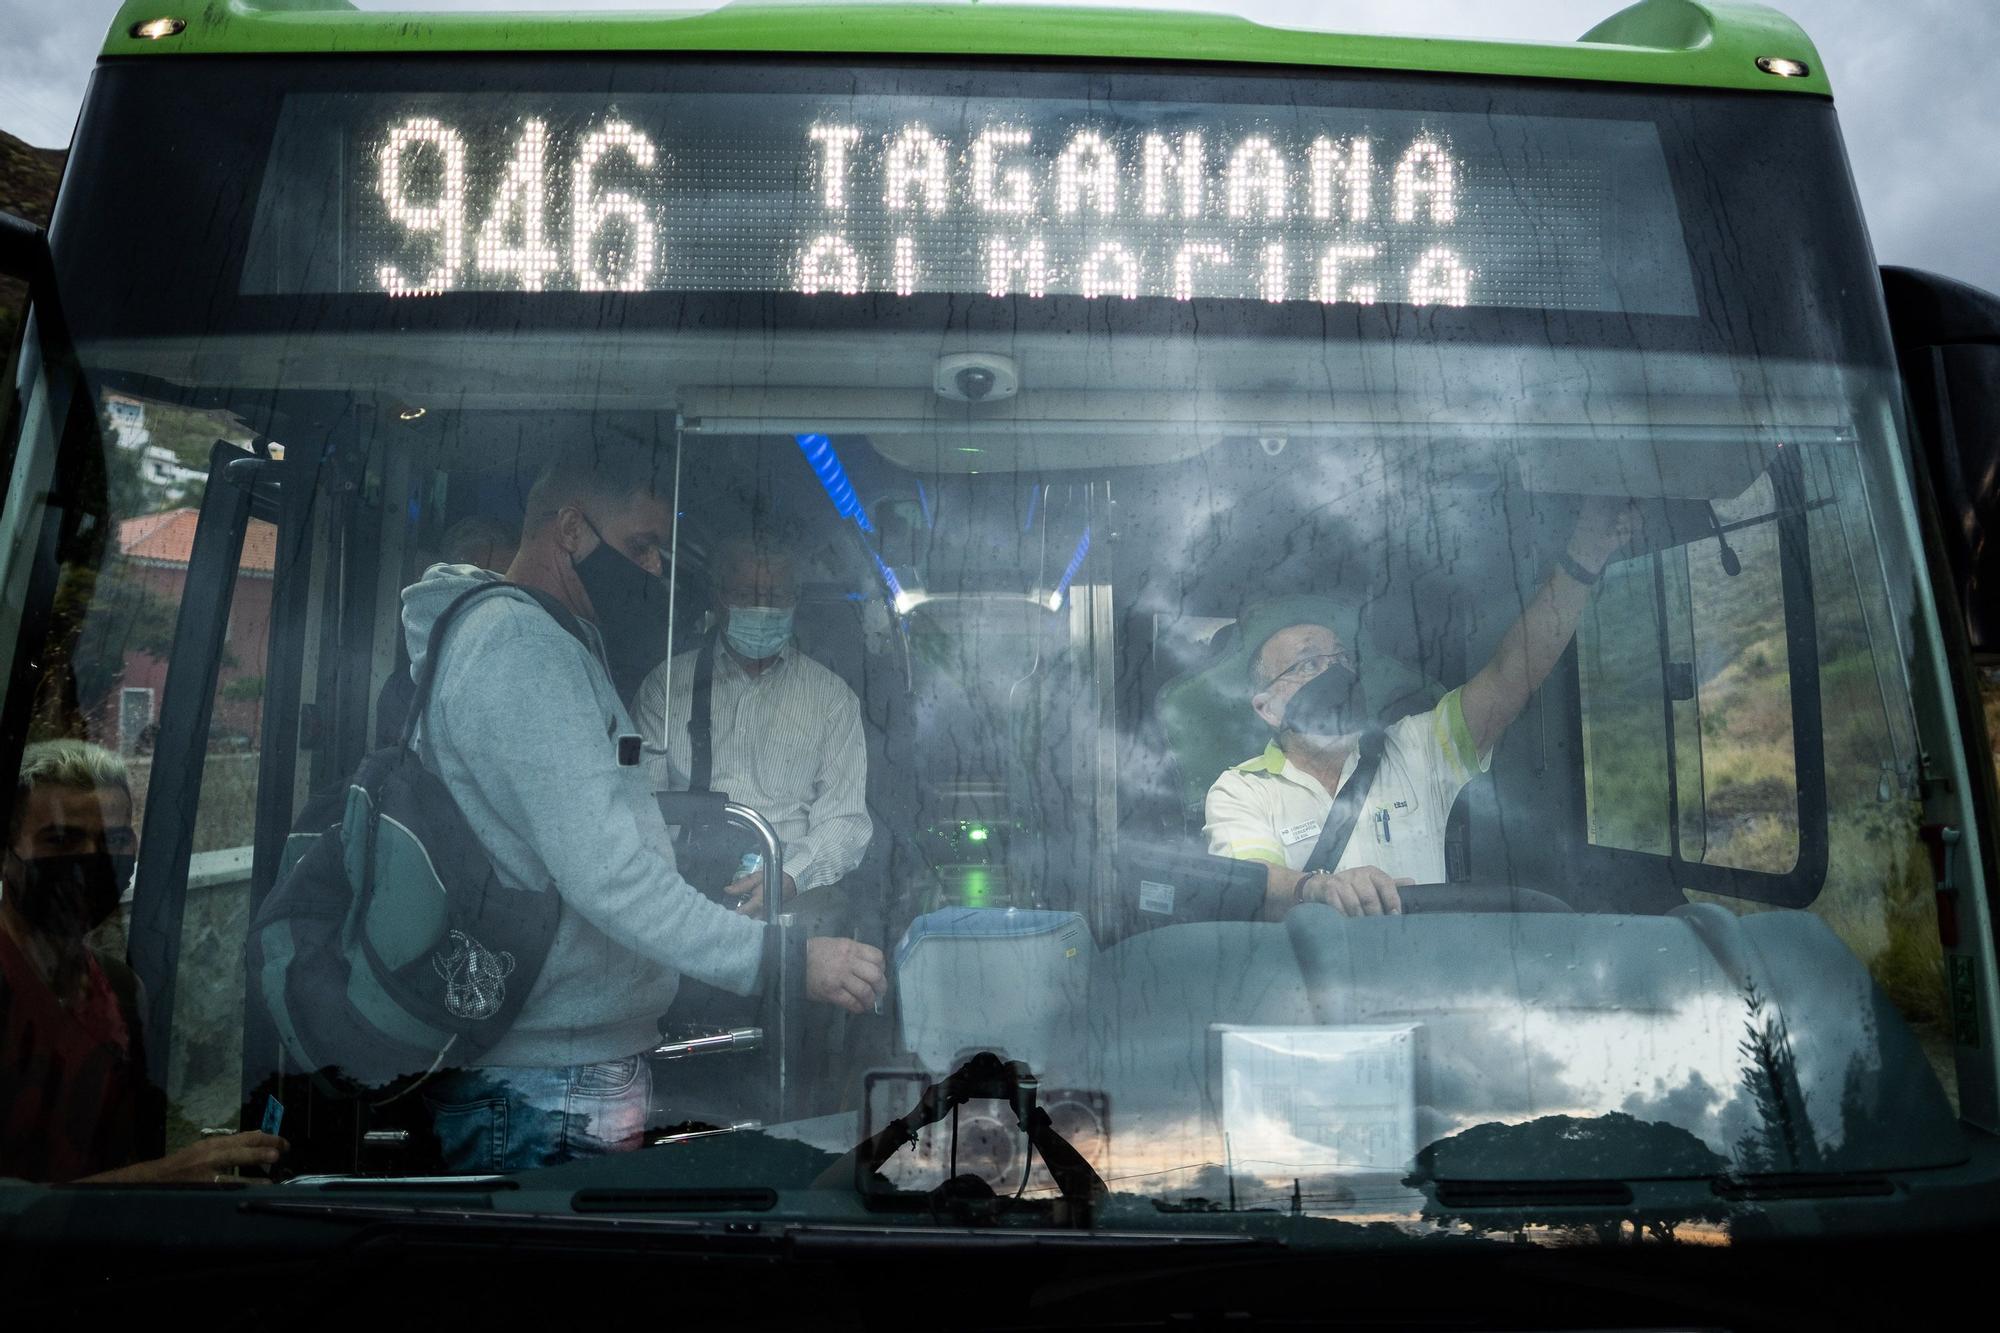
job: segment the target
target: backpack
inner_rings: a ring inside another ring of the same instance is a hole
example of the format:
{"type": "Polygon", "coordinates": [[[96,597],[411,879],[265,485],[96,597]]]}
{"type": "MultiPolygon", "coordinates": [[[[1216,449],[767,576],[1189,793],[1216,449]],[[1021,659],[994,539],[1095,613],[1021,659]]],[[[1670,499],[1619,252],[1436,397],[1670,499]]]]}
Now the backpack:
{"type": "MultiPolygon", "coordinates": [[[[561,901],[553,888],[520,891],[503,884],[443,782],[422,764],[413,742],[450,629],[472,601],[520,585],[489,581],[458,595],[438,618],[397,744],[369,753],[341,791],[309,800],[289,837],[279,877],[254,916],[249,936],[248,979],[289,1062],[329,1092],[346,1095],[432,1074],[447,1061],[463,1066],[488,1049],[510,1028],[542,968],[556,930],[561,901]]],[[[581,626],[559,604],[534,590],[521,587],[585,645],[581,626]]]]}

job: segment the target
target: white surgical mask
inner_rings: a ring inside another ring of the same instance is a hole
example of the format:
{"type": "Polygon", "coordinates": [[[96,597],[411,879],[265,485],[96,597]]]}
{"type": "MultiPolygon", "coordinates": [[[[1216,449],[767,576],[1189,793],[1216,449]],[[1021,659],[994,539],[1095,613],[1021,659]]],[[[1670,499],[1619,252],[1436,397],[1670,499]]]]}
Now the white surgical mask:
{"type": "Polygon", "coordinates": [[[743,657],[753,660],[762,660],[776,655],[789,640],[792,634],[794,611],[788,608],[762,607],[730,607],[725,634],[730,646],[743,657]]]}

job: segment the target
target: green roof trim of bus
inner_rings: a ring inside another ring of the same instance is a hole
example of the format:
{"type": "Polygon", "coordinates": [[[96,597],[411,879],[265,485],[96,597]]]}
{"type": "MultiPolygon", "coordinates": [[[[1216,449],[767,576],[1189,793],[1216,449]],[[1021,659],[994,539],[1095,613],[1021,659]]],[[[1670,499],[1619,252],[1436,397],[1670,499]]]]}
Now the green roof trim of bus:
{"type": "Polygon", "coordinates": [[[1613,15],[1574,43],[1476,41],[1389,35],[1346,35],[1262,26],[1240,17],[1205,13],[951,3],[913,4],[797,4],[745,2],[706,12],[361,12],[340,0],[128,0],[114,21],[102,53],[108,57],[190,54],[391,54],[481,52],[702,52],[1099,58],[1453,73],[1820,94],[1831,92],[1815,47],[1791,19],[1760,5],[1672,0],[1645,0],[1613,15]],[[185,31],[159,40],[133,36],[136,25],[162,16],[186,20],[185,31]],[[1755,61],[1767,56],[1804,62],[1809,74],[1782,79],[1763,72],[1755,61]]]}

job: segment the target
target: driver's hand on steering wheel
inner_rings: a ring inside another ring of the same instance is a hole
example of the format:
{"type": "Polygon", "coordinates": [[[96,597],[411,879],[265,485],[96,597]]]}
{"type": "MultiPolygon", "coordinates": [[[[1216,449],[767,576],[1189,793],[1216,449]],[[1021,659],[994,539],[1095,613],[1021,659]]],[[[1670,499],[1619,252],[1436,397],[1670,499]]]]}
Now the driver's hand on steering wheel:
{"type": "Polygon", "coordinates": [[[1399,887],[1415,884],[1413,879],[1392,877],[1385,871],[1375,866],[1360,866],[1337,872],[1315,872],[1301,880],[1298,887],[1299,901],[1322,902],[1334,907],[1346,916],[1373,916],[1402,914],[1399,887]]]}

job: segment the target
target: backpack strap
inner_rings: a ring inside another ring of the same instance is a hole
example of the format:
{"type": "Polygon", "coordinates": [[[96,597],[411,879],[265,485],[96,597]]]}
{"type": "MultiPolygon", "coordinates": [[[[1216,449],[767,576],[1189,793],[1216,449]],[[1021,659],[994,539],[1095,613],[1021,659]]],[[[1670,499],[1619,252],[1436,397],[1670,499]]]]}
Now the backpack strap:
{"type": "Polygon", "coordinates": [[[1386,732],[1376,727],[1363,734],[1355,770],[1341,789],[1324,823],[1314,848],[1305,865],[1305,873],[1334,870],[1350,842],[1359,820],[1362,806],[1383,758],[1386,747],[1386,732]]]}
{"type": "Polygon", "coordinates": [[[430,634],[422,671],[418,676],[401,731],[399,745],[406,751],[411,748],[418,722],[431,694],[447,633],[470,603],[488,594],[503,590],[515,590],[528,594],[567,632],[595,656],[596,652],[578,619],[552,596],[540,590],[504,580],[480,583],[456,596],[435,621],[430,634]]]}
{"type": "Polygon", "coordinates": [[[705,637],[695,663],[687,728],[690,745],[690,792],[706,792],[711,789],[713,728],[712,705],[713,680],[719,629],[705,637]]]}

